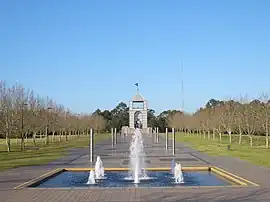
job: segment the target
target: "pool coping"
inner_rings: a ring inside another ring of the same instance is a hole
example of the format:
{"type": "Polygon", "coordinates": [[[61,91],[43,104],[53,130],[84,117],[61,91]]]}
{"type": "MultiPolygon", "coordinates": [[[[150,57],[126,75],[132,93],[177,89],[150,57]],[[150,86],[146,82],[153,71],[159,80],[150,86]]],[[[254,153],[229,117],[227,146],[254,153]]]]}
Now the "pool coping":
{"type": "MultiPolygon", "coordinates": [[[[256,187],[261,186],[244,178],[227,171],[216,166],[193,166],[189,167],[182,167],[182,171],[210,171],[236,184],[217,186],[190,186],[168,187],[148,187],[152,189],[155,188],[183,189],[187,189],[194,188],[192,189],[201,188],[235,188],[256,187]]],[[[76,188],[72,187],[47,188],[29,187],[32,185],[39,184],[46,180],[55,176],[62,172],[69,171],[77,172],[75,171],[87,171],[94,170],[94,168],[57,168],[33,179],[23,183],[13,188],[16,189],[46,189],[61,190],[66,189],[64,190],[77,189],[131,189],[135,189],[133,188],[139,189],[144,187],[112,187],[108,188],[100,187],[91,188],[77,187],[76,188]]],[[[145,171],[169,171],[172,169],[168,167],[161,168],[146,168],[145,171]]],[[[128,171],[130,168],[125,168],[104,168],[104,171],[128,171]]]]}

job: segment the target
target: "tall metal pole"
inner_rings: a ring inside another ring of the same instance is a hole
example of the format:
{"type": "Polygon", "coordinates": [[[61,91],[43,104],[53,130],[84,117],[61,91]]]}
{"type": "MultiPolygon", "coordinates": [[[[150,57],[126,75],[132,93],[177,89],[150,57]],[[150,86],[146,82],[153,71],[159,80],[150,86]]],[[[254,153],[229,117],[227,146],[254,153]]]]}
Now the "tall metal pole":
{"type": "Polygon", "coordinates": [[[92,128],[90,130],[90,161],[91,163],[94,162],[94,132],[92,128]]]}
{"type": "Polygon", "coordinates": [[[154,130],[151,126],[151,137],[153,143],[154,140],[154,130]]]}
{"type": "Polygon", "coordinates": [[[182,96],[181,94],[182,98],[182,106],[181,109],[182,107],[182,112],[184,112],[184,82],[183,67],[183,62],[181,59],[181,74],[182,78],[181,83],[181,92],[182,96]]]}
{"type": "Polygon", "coordinates": [[[176,129],[172,128],[172,145],[173,157],[175,154],[175,130],[176,129]]]}
{"type": "Polygon", "coordinates": [[[117,129],[115,127],[114,132],[114,143],[116,146],[117,142],[117,129]]]}
{"type": "Polygon", "coordinates": [[[157,126],[157,143],[159,143],[159,128],[157,126]]]}
{"type": "Polygon", "coordinates": [[[155,143],[157,143],[157,127],[155,127],[155,143]]]}
{"type": "Polygon", "coordinates": [[[154,137],[154,141],[156,144],[156,136],[157,138],[156,133],[156,126],[153,130],[154,134],[153,132],[154,137]]]}
{"type": "Polygon", "coordinates": [[[168,128],[166,128],[165,135],[165,149],[168,150],[168,128]]]}
{"type": "Polygon", "coordinates": [[[114,148],[114,130],[115,129],[111,128],[111,136],[112,144],[112,148],[114,148]]]}

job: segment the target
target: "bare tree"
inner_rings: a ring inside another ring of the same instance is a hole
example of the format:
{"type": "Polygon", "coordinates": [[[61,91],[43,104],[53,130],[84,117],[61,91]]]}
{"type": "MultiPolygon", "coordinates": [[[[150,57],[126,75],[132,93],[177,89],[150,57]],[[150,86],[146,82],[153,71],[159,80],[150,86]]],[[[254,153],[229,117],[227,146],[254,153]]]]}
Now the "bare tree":
{"type": "Polygon", "coordinates": [[[10,152],[11,150],[11,141],[10,143],[11,133],[14,121],[14,112],[12,104],[12,97],[11,90],[9,89],[4,81],[0,81],[0,132],[4,134],[5,134],[6,140],[7,151],[10,152]]]}
{"type": "Polygon", "coordinates": [[[15,120],[17,132],[20,134],[21,142],[21,151],[24,151],[25,149],[25,142],[26,126],[30,123],[26,121],[25,116],[28,112],[28,107],[27,109],[29,94],[30,93],[29,89],[25,89],[22,84],[17,84],[12,87],[12,92],[14,99],[14,101],[16,120],[15,120]]]}
{"type": "Polygon", "coordinates": [[[246,103],[242,105],[243,107],[243,132],[250,137],[250,146],[253,146],[253,136],[256,132],[256,128],[258,128],[258,124],[259,116],[261,105],[259,100],[255,100],[249,103],[246,103]]]}
{"type": "Polygon", "coordinates": [[[46,145],[49,144],[49,136],[53,121],[53,116],[52,112],[54,109],[54,104],[53,100],[48,97],[47,96],[45,107],[46,105],[45,111],[44,109],[45,114],[44,112],[46,122],[45,133],[45,143],[46,145]]]}
{"type": "Polygon", "coordinates": [[[202,129],[200,121],[201,121],[200,118],[199,114],[198,113],[194,113],[192,117],[194,124],[194,131],[195,129],[198,136],[201,135],[202,129]]]}
{"type": "Polygon", "coordinates": [[[239,136],[238,143],[239,144],[243,143],[242,142],[242,136],[244,132],[245,126],[244,126],[246,111],[245,113],[246,108],[246,104],[248,104],[247,97],[248,96],[241,96],[239,101],[238,101],[236,105],[235,122],[235,131],[237,131],[239,136]]]}
{"type": "Polygon", "coordinates": [[[209,120],[210,122],[209,117],[209,111],[208,113],[207,109],[205,109],[200,112],[201,122],[200,122],[203,129],[203,134],[205,139],[206,137],[206,132],[208,136],[208,139],[210,139],[210,127],[209,120]]]}
{"type": "Polygon", "coordinates": [[[221,116],[223,112],[223,103],[221,103],[221,104],[215,107],[215,110],[213,114],[213,127],[214,127],[216,132],[219,134],[219,141],[222,142],[222,134],[224,134],[224,128],[222,122],[221,116]]]}
{"type": "Polygon", "coordinates": [[[269,146],[269,138],[270,120],[270,102],[269,98],[267,94],[263,93],[261,97],[262,102],[260,106],[261,106],[261,111],[260,115],[261,125],[265,134],[265,146],[268,150],[269,146]]]}
{"type": "Polygon", "coordinates": [[[61,142],[61,138],[64,134],[67,142],[69,136],[74,135],[79,138],[82,130],[84,134],[89,132],[89,127],[95,128],[97,131],[101,131],[106,127],[106,122],[102,116],[94,116],[87,114],[80,116],[73,113],[69,110],[66,110],[64,106],[57,104],[47,97],[46,99],[35,95],[34,92],[29,89],[25,89],[23,85],[17,83],[9,88],[4,81],[0,81],[0,137],[4,136],[6,139],[7,151],[11,151],[11,136],[16,135],[18,143],[18,136],[21,139],[20,143],[21,151],[25,150],[25,139],[30,136],[33,137],[33,143],[34,147],[38,147],[36,140],[37,133],[42,137],[45,133],[45,144],[49,144],[49,135],[52,135],[52,141],[54,141],[54,136],[59,134],[59,139],[61,142]]]}
{"type": "Polygon", "coordinates": [[[94,128],[98,133],[106,127],[106,122],[102,116],[96,115],[97,116],[93,116],[94,126],[94,128]]]}
{"type": "Polygon", "coordinates": [[[179,128],[179,120],[178,116],[179,116],[177,112],[175,115],[174,113],[174,115],[169,117],[168,124],[169,127],[172,128],[179,128]]]}
{"type": "Polygon", "coordinates": [[[29,130],[32,134],[32,136],[34,147],[37,147],[36,142],[36,138],[37,134],[41,129],[43,125],[44,121],[43,122],[42,117],[41,112],[42,114],[41,108],[42,110],[41,102],[41,98],[39,97],[36,98],[33,91],[30,93],[29,100],[29,120],[30,118],[29,130]]]}
{"type": "Polygon", "coordinates": [[[224,129],[225,129],[229,136],[229,143],[232,143],[232,136],[231,134],[234,127],[235,114],[236,114],[235,102],[233,100],[229,100],[223,104],[223,112],[221,116],[221,121],[223,125],[224,129]]]}

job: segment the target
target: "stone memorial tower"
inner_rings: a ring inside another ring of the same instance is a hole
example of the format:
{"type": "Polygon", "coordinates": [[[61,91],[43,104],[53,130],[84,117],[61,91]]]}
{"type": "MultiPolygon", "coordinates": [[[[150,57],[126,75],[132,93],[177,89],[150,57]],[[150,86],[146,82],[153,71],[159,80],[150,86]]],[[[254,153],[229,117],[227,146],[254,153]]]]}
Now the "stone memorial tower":
{"type": "Polygon", "coordinates": [[[137,86],[137,92],[135,96],[132,99],[129,104],[129,128],[132,129],[136,128],[145,129],[148,127],[147,124],[147,108],[148,110],[147,102],[140,94],[138,88],[138,84],[134,84],[137,86]]]}

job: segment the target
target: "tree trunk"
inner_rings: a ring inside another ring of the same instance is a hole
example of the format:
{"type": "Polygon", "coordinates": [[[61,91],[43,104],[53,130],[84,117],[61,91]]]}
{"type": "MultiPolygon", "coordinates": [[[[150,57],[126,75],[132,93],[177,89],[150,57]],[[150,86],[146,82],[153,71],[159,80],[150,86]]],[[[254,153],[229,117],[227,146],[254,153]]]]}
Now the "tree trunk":
{"type": "Polygon", "coordinates": [[[33,141],[34,147],[37,147],[36,142],[36,134],[38,133],[34,132],[33,135],[33,141]]]}
{"type": "Polygon", "coordinates": [[[229,142],[231,145],[232,141],[232,138],[231,131],[228,131],[229,135],[229,142]]]}
{"type": "Polygon", "coordinates": [[[215,129],[213,129],[213,140],[215,140],[215,129]]]}
{"type": "Polygon", "coordinates": [[[24,151],[25,149],[24,135],[23,131],[22,133],[21,131],[21,151],[24,151]]]}
{"type": "Polygon", "coordinates": [[[269,133],[267,128],[266,133],[266,149],[270,148],[269,147],[269,133]]]}
{"type": "Polygon", "coordinates": [[[7,148],[7,152],[11,152],[11,149],[10,138],[8,130],[6,133],[6,142],[7,148]]]}
{"type": "Polygon", "coordinates": [[[207,134],[208,132],[208,139],[210,139],[210,130],[208,130],[207,134]]]}
{"type": "Polygon", "coordinates": [[[62,131],[59,131],[59,142],[61,142],[62,135],[62,131]]]}
{"type": "Polygon", "coordinates": [[[242,142],[242,131],[241,126],[237,126],[239,127],[239,139],[238,143],[241,144],[242,142]]]}
{"type": "Polygon", "coordinates": [[[253,139],[251,135],[249,135],[250,141],[250,147],[253,147],[253,139]]]}
{"type": "Polygon", "coordinates": [[[221,132],[219,132],[219,136],[220,144],[222,141],[222,136],[221,132]]]}
{"type": "Polygon", "coordinates": [[[242,142],[242,132],[240,132],[239,135],[239,139],[238,143],[241,144],[242,142]]]}
{"type": "Polygon", "coordinates": [[[10,133],[8,120],[6,120],[6,138],[7,152],[10,152],[11,150],[10,137],[10,133]]]}
{"type": "Polygon", "coordinates": [[[53,131],[52,136],[52,142],[54,142],[55,135],[55,131],[53,131]]]}
{"type": "Polygon", "coordinates": [[[206,139],[206,133],[207,132],[203,131],[204,139],[206,139]]]}
{"type": "Polygon", "coordinates": [[[65,130],[65,140],[68,141],[67,132],[65,130]]]}
{"type": "Polygon", "coordinates": [[[45,132],[45,144],[46,146],[49,142],[48,128],[49,127],[46,127],[45,132]]]}

